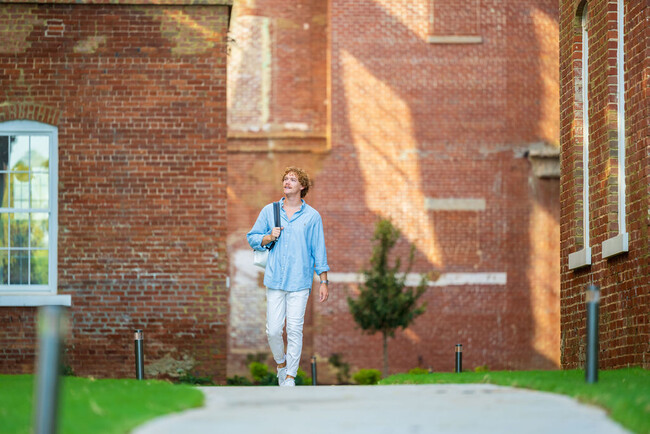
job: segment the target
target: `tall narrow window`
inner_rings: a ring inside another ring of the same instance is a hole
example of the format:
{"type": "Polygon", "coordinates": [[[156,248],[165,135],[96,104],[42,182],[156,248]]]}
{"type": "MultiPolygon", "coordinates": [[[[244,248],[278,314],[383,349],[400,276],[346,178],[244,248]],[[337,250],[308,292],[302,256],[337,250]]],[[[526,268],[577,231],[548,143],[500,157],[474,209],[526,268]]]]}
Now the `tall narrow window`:
{"type": "Polygon", "coordinates": [[[604,258],[628,251],[628,235],[626,231],[626,200],[625,193],[626,189],[625,168],[626,127],[625,122],[625,72],[624,68],[625,64],[624,45],[624,0],[617,0],[617,50],[616,54],[617,62],[616,74],[617,78],[617,85],[616,89],[617,99],[617,141],[616,145],[617,151],[616,155],[617,159],[616,163],[617,171],[616,177],[617,181],[617,234],[603,242],[602,247],[602,255],[604,258]]]}
{"type": "Polygon", "coordinates": [[[582,165],[581,169],[582,175],[582,226],[581,231],[582,245],[581,249],[569,255],[569,268],[574,269],[591,264],[591,256],[589,226],[589,169],[588,165],[589,159],[589,101],[588,97],[589,79],[589,43],[588,32],[589,28],[588,7],[585,3],[581,17],[581,35],[578,47],[582,52],[581,58],[580,76],[576,76],[577,84],[576,89],[581,88],[581,92],[576,94],[576,98],[581,98],[581,111],[582,115],[580,120],[582,125],[582,165]]]}
{"type": "Polygon", "coordinates": [[[0,295],[52,295],[56,294],[57,236],[57,129],[48,125],[29,121],[13,121],[0,124],[0,295]]]}

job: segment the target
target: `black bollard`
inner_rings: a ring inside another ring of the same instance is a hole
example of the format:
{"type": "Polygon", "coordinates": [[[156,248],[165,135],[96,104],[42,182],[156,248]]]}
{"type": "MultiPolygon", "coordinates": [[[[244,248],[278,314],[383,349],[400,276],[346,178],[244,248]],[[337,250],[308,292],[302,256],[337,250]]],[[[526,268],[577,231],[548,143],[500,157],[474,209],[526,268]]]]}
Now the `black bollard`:
{"type": "Polygon", "coordinates": [[[312,382],[312,385],[316,386],[317,384],[317,371],[316,360],[316,356],[312,356],[311,361],[312,382]]]}
{"type": "Polygon", "coordinates": [[[596,383],[598,380],[598,363],[599,341],[598,331],[599,313],[600,291],[596,285],[590,284],[587,289],[586,294],[586,331],[587,347],[586,354],[585,377],[587,383],[596,383]]]}
{"type": "Polygon", "coordinates": [[[135,348],[135,360],[136,378],[141,381],[144,377],[144,362],[143,339],[143,330],[135,330],[134,340],[135,348]]]}
{"type": "Polygon", "coordinates": [[[456,344],[455,349],[455,372],[457,373],[461,373],[462,371],[462,344],[456,344]]]}
{"type": "Polygon", "coordinates": [[[34,424],[34,434],[49,434],[58,432],[58,418],[60,387],[61,360],[65,329],[65,307],[53,305],[40,307],[38,314],[38,340],[37,374],[35,395],[34,424]]]}

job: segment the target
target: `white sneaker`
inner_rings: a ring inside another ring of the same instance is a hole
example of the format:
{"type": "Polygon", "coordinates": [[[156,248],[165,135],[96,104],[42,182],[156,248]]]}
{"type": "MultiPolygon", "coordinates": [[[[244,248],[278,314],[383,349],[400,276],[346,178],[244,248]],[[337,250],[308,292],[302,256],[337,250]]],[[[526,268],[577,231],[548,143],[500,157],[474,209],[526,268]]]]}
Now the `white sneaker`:
{"type": "Polygon", "coordinates": [[[280,385],[283,387],[295,387],[295,379],[293,378],[286,378],[284,382],[280,385]]]}
{"type": "Polygon", "coordinates": [[[280,368],[277,369],[277,374],[278,382],[279,386],[283,386],[284,381],[285,382],[287,374],[287,369],[286,364],[284,367],[280,368]]]}

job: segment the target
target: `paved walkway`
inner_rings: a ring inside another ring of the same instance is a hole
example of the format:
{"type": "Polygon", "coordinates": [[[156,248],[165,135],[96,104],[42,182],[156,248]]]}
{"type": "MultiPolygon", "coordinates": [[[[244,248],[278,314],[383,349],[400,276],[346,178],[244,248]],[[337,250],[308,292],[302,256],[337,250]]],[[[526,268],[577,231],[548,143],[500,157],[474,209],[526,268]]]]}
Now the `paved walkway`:
{"type": "Polygon", "coordinates": [[[622,427],[608,418],[602,409],[582,404],[565,396],[500,386],[472,385],[329,386],[285,388],[273,387],[201,387],[207,398],[205,407],[155,419],[135,430],[133,434],[161,434],[170,433],[193,434],[213,433],[236,434],[334,434],[353,433],[357,434],[412,433],[472,433],[609,434],[626,432],[622,427]]]}

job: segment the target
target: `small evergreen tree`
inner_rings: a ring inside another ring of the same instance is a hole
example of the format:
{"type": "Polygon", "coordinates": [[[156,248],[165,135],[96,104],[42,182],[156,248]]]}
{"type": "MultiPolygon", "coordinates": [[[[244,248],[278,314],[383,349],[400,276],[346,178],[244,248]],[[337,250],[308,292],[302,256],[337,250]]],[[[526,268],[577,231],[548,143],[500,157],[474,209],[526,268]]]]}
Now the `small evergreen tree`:
{"type": "Polygon", "coordinates": [[[364,281],[360,286],[360,292],[356,299],[347,297],[349,308],[355,320],[364,332],[371,334],[381,332],[383,337],[383,375],[388,376],[388,337],[393,337],[396,330],[400,327],[404,329],[410,325],[414,319],[425,311],[425,304],[417,306],[418,300],[426,290],[428,279],[424,274],[417,287],[406,287],[406,277],[412,267],[415,249],[412,245],[405,273],[400,273],[401,262],[400,257],[396,259],[393,268],[389,264],[389,252],[395,245],[400,236],[399,230],[393,226],[389,220],[383,219],[377,223],[373,239],[375,243],[370,261],[370,268],[363,271],[364,281]]]}

